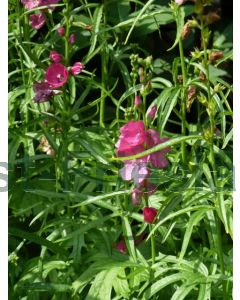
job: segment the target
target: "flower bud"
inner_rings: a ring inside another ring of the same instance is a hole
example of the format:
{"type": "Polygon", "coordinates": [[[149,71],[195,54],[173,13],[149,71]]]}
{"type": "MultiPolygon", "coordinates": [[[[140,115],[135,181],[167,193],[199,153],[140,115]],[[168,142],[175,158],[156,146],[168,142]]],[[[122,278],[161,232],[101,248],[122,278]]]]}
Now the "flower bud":
{"type": "Polygon", "coordinates": [[[75,42],[76,38],[75,39],[75,35],[73,32],[69,37],[69,42],[72,46],[75,42]]]}
{"type": "Polygon", "coordinates": [[[154,119],[158,108],[156,107],[158,106],[154,105],[148,110],[147,115],[147,117],[152,120],[153,119],[154,119]]]}
{"type": "Polygon", "coordinates": [[[51,51],[50,54],[50,56],[49,56],[52,62],[57,63],[61,62],[62,58],[61,54],[60,54],[56,51],[51,51]]]}
{"type": "Polygon", "coordinates": [[[118,242],[116,245],[116,249],[120,252],[124,254],[128,253],[127,252],[127,248],[126,245],[124,241],[120,241],[122,242],[118,242]]]}
{"type": "Polygon", "coordinates": [[[136,95],[134,99],[134,104],[137,108],[140,107],[141,107],[142,103],[140,96],[136,95]]]}
{"type": "Polygon", "coordinates": [[[61,36],[64,36],[65,35],[65,31],[64,27],[61,27],[57,29],[57,33],[61,36]]]}
{"type": "Polygon", "coordinates": [[[74,76],[80,74],[84,67],[84,65],[80,62],[76,62],[71,68],[71,72],[74,76]]]}
{"type": "Polygon", "coordinates": [[[157,210],[155,208],[151,207],[145,207],[143,210],[144,221],[147,223],[151,223],[150,224],[154,223],[157,213],[157,210]]]}

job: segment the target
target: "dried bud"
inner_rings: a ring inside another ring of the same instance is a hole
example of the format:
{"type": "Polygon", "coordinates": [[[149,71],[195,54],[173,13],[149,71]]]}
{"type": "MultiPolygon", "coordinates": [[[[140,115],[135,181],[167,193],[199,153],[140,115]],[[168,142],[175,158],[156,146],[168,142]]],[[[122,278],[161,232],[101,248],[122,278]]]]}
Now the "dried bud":
{"type": "Polygon", "coordinates": [[[41,151],[45,152],[46,154],[50,156],[54,156],[55,155],[55,151],[53,150],[45,136],[43,136],[40,143],[38,147],[41,151]]]}
{"type": "Polygon", "coordinates": [[[187,91],[187,97],[186,106],[186,110],[189,114],[191,106],[196,97],[197,91],[197,90],[196,86],[189,86],[188,90],[187,91]]]}
{"type": "Polygon", "coordinates": [[[178,75],[177,79],[180,84],[183,83],[183,76],[182,75],[178,75]]]}
{"type": "Polygon", "coordinates": [[[196,96],[197,90],[196,86],[189,86],[188,90],[187,91],[187,97],[188,95],[187,99],[190,100],[194,98],[196,96]]]}
{"type": "Polygon", "coordinates": [[[206,77],[206,75],[202,72],[200,72],[199,77],[199,78],[201,81],[205,81],[206,77]]]}
{"type": "Polygon", "coordinates": [[[214,51],[210,53],[208,59],[209,57],[209,61],[212,62],[216,61],[216,60],[220,59],[224,56],[224,52],[222,51],[214,51]]]}
{"type": "Polygon", "coordinates": [[[182,39],[184,39],[188,38],[189,34],[190,34],[191,30],[189,23],[188,22],[184,25],[181,35],[182,39]]]}
{"type": "Polygon", "coordinates": [[[92,29],[92,25],[86,25],[85,28],[85,30],[87,30],[91,31],[92,29]]]}
{"type": "Polygon", "coordinates": [[[203,16],[203,18],[206,23],[207,24],[209,25],[218,21],[221,19],[220,15],[216,12],[209,12],[207,15],[203,16]]]}

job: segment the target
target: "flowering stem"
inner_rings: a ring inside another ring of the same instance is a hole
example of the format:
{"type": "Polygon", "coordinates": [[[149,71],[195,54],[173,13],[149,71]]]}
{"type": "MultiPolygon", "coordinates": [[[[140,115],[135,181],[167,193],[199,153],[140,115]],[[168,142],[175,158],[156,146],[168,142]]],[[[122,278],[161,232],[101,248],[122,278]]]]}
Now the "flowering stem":
{"type": "Polygon", "coordinates": [[[65,2],[66,6],[65,19],[66,23],[65,38],[65,60],[67,67],[69,64],[69,36],[70,30],[69,13],[69,5],[68,1],[65,2]]]}
{"type": "MultiPolygon", "coordinates": [[[[151,248],[152,260],[152,264],[156,263],[155,262],[155,256],[156,258],[155,249],[155,240],[154,235],[151,235],[151,248]]],[[[150,233],[152,231],[153,227],[154,226],[150,225],[149,226],[150,233]]]]}
{"type": "MultiPolygon", "coordinates": [[[[215,188],[219,187],[218,186],[217,172],[215,156],[214,151],[214,133],[215,129],[214,108],[214,104],[211,95],[210,85],[208,60],[207,47],[205,35],[205,27],[203,23],[203,21],[201,21],[201,26],[202,42],[204,53],[204,58],[203,62],[206,73],[207,95],[209,106],[210,130],[211,134],[209,141],[210,151],[210,162],[212,166],[213,176],[215,188]]],[[[219,258],[220,268],[223,275],[225,274],[225,269],[223,257],[222,240],[221,226],[221,222],[218,217],[217,213],[215,213],[215,219],[217,231],[218,254],[219,258]]],[[[223,282],[223,300],[227,299],[226,294],[226,284],[224,280],[223,282]]],[[[216,193],[217,201],[217,205],[220,206],[220,201],[221,201],[219,193],[215,192],[216,193]]]]}
{"type": "MultiPolygon", "coordinates": [[[[179,39],[179,40],[179,48],[181,64],[182,74],[183,82],[183,86],[181,100],[181,106],[182,124],[182,128],[181,132],[184,137],[186,134],[186,87],[187,75],[186,68],[184,60],[184,56],[182,38],[179,39]]],[[[186,164],[186,145],[184,141],[181,144],[181,150],[183,163],[186,164]]]]}

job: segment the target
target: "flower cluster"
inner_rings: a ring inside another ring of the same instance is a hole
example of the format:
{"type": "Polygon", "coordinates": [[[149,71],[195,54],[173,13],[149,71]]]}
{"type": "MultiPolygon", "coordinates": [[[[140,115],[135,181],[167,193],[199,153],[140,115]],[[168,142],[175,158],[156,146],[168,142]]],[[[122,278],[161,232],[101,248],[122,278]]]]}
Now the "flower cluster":
{"type": "Polygon", "coordinates": [[[70,73],[75,76],[81,73],[84,67],[81,62],[77,62],[71,67],[69,69],[60,63],[63,59],[62,55],[55,51],[51,51],[49,56],[52,63],[47,69],[45,73],[45,81],[40,82],[33,85],[33,89],[35,93],[35,97],[34,98],[35,102],[39,103],[48,101],[50,97],[51,97],[61,92],[55,89],[65,85],[68,79],[70,73]]]}
{"type": "MultiPolygon", "coordinates": [[[[21,0],[22,3],[26,9],[30,10],[35,8],[39,8],[43,6],[47,6],[52,10],[55,8],[51,5],[54,4],[55,4],[59,2],[59,0],[21,0]]],[[[29,20],[31,25],[34,29],[38,30],[43,27],[46,21],[46,19],[45,14],[42,12],[43,10],[44,9],[40,9],[41,13],[34,14],[30,15],[29,20]]]]}
{"type": "MultiPolygon", "coordinates": [[[[157,188],[152,184],[148,180],[151,174],[151,172],[148,166],[150,165],[156,168],[162,169],[168,166],[168,161],[164,155],[171,150],[169,147],[164,149],[143,157],[136,159],[124,161],[124,167],[120,170],[120,174],[124,181],[133,181],[136,187],[132,192],[132,200],[134,205],[140,204],[143,197],[154,193],[157,188]]],[[[159,133],[152,129],[145,130],[144,121],[130,121],[119,130],[121,134],[116,144],[117,149],[116,153],[118,157],[125,157],[134,155],[142,152],[168,140],[168,138],[160,138],[159,133]]],[[[154,208],[148,208],[143,210],[145,221],[152,224],[157,213],[154,208]]]]}

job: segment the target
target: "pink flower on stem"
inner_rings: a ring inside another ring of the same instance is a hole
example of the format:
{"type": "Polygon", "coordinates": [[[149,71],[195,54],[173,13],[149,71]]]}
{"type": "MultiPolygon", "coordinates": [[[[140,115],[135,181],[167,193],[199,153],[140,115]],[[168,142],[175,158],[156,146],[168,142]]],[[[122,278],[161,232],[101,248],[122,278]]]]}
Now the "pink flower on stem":
{"type": "Polygon", "coordinates": [[[33,28],[37,30],[38,30],[44,26],[46,19],[45,15],[41,13],[39,14],[34,14],[30,15],[29,19],[30,21],[30,23],[32,27],[33,28]]]}
{"type": "Polygon", "coordinates": [[[49,56],[52,62],[57,63],[61,62],[62,58],[62,55],[60,54],[56,51],[51,51],[50,54],[50,56],[49,56]]]}
{"type": "Polygon", "coordinates": [[[84,67],[84,65],[80,62],[76,62],[71,68],[71,72],[74,76],[80,74],[82,71],[84,67]]]}
{"type": "Polygon", "coordinates": [[[119,172],[123,180],[124,180],[128,181],[133,180],[136,185],[139,186],[143,186],[146,180],[151,174],[150,170],[147,168],[147,164],[144,162],[140,160],[130,160],[132,161],[127,161],[124,166],[119,172]]]}
{"type": "Polygon", "coordinates": [[[156,105],[152,106],[149,110],[148,108],[147,114],[147,117],[152,120],[153,119],[155,118],[156,113],[158,109],[156,105]]]}
{"type": "Polygon", "coordinates": [[[35,102],[40,103],[48,101],[50,97],[54,95],[54,91],[51,88],[47,82],[37,82],[33,84],[33,89],[35,93],[35,97],[33,99],[35,102]]]}
{"type": "Polygon", "coordinates": [[[21,0],[21,1],[25,8],[30,10],[31,9],[38,7],[41,5],[41,0],[21,0]]]}
{"type": "Polygon", "coordinates": [[[50,65],[46,71],[45,78],[50,86],[54,88],[63,86],[67,81],[68,79],[69,74],[67,68],[63,65],[59,63],[52,63],[54,64],[50,65]]]}
{"type": "Polygon", "coordinates": [[[61,27],[57,29],[57,33],[61,36],[64,36],[65,35],[65,31],[64,27],[61,27]]]}
{"type": "Polygon", "coordinates": [[[144,143],[146,139],[146,133],[144,129],[144,125],[143,121],[129,121],[127,124],[120,128],[120,132],[121,134],[119,139],[117,143],[116,142],[117,152],[117,156],[121,157],[124,156],[128,156],[136,154],[144,151],[145,150],[144,145],[144,143]]]}
{"type": "Polygon", "coordinates": [[[141,107],[142,103],[140,96],[136,95],[134,99],[134,105],[137,107],[141,107]]]}
{"type": "Polygon", "coordinates": [[[154,223],[157,213],[157,210],[155,208],[151,207],[145,207],[143,210],[144,221],[147,223],[151,224],[154,223]]]}
{"type": "MultiPolygon", "coordinates": [[[[171,150],[170,146],[159,151],[150,154],[150,161],[153,166],[160,169],[168,166],[168,161],[165,156],[165,154],[169,152],[171,150]]],[[[148,129],[147,132],[147,145],[149,149],[159,144],[161,144],[169,140],[169,138],[163,137],[165,138],[160,138],[159,133],[156,131],[152,129],[148,129]]]]}
{"type": "Polygon", "coordinates": [[[72,46],[75,42],[76,38],[75,39],[75,35],[73,32],[69,37],[69,42],[72,46]]]}

